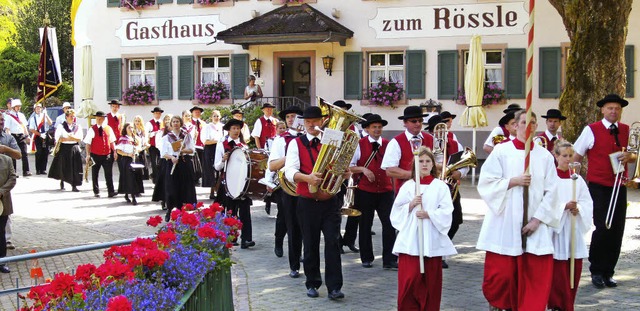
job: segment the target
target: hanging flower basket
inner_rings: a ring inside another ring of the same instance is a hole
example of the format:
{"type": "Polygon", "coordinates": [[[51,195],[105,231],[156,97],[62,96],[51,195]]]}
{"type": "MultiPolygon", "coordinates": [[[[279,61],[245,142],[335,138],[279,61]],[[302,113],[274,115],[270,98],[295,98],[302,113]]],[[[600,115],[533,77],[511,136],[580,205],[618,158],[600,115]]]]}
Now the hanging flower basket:
{"type": "MultiPolygon", "coordinates": [[[[495,83],[487,83],[484,88],[484,93],[482,101],[482,106],[488,106],[505,104],[507,99],[505,90],[495,83]]],[[[453,99],[457,102],[455,103],[462,105],[466,105],[466,95],[464,89],[459,88],[457,97],[453,99]]]]}
{"type": "Polygon", "coordinates": [[[229,91],[226,85],[220,81],[215,81],[213,82],[197,85],[195,91],[195,99],[199,101],[202,105],[219,103],[220,100],[229,98],[229,91]]]}
{"type": "Polygon", "coordinates": [[[123,94],[123,100],[125,104],[132,105],[144,105],[151,104],[155,99],[155,91],[153,86],[146,82],[143,83],[135,84],[126,89],[123,94]]]}
{"type": "Polygon", "coordinates": [[[391,81],[387,81],[383,78],[380,78],[379,82],[376,85],[372,86],[367,90],[365,90],[365,94],[364,98],[368,100],[370,105],[382,106],[395,108],[395,103],[402,99],[404,91],[401,83],[391,81]]]}

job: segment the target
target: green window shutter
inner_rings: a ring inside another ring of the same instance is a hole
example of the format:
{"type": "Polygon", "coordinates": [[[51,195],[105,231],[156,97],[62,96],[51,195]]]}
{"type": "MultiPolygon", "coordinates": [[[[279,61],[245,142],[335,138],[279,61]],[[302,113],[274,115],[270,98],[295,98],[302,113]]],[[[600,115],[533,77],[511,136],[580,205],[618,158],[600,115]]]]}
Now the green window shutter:
{"type": "Polygon", "coordinates": [[[626,87],[625,98],[634,98],[634,75],[635,71],[634,64],[634,45],[629,45],[625,47],[625,54],[626,76],[626,87]]]}
{"type": "Polygon", "coordinates": [[[406,50],[406,70],[405,89],[407,98],[412,99],[418,98],[423,99],[425,98],[426,56],[426,52],[423,50],[406,50]]]}
{"type": "Polygon", "coordinates": [[[192,4],[193,2],[193,0],[177,0],[177,4],[192,4]]]}
{"type": "Polygon", "coordinates": [[[558,98],[561,93],[561,47],[551,47],[549,48],[540,48],[539,93],[539,98],[558,98]]]}
{"type": "Polygon", "coordinates": [[[107,100],[117,99],[121,101],[122,95],[122,61],[119,57],[114,59],[106,59],[106,68],[107,100]]]}
{"type": "Polygon", "coordinates": [[[458,50],[446,50],[444,51],[438,51],[438,99],[445,99],[452,100],[457,96],[458,88],[458,50]]]}
{"type": "Polygon", "coordinates": [[[244,96],[244,90],[247,83],[247,79],[249,74],[249,54],[231,54],[231,65],[232,75],[231,79],[232,87],[231,97],[234,99],[242,99],[244,96]]]}
{"type": "Polygon", "coordinates": [[[119,0],[107,0],[107,7],[120,7],[120,5],[121,1],[119,0]]]}
{"type": "Polygon", "coordinates": [[[160,4],[164,4],[173,3],[173,0],[157,0],[157,3],[160,4]]]}
{"type": "Polygon", "coordinates": [[[173,98],[172,93],[172,60],[171,56],[164,56],[160,57],[156,57],[156,88],[157,98],[160,100],[169,100],[173,98]]]}
{"type": "Polygon", "coordinates": [[[506,49],[505,66],[506,69],[504,85],[507,98],[526,98],[526,49],[506,49]]]}
{"type": "Polygon", "coordinates": [[[344,99],[362,99],[362,81],[363,77],[362,73],[363,57],[363,52],[344,52],[344,99]]]}
{"type": "Polygon", "coordinates": [[[185,100],[189,100],[193,99],[194,85],[194,56],[178,56],[178,99],[185,100]]]}

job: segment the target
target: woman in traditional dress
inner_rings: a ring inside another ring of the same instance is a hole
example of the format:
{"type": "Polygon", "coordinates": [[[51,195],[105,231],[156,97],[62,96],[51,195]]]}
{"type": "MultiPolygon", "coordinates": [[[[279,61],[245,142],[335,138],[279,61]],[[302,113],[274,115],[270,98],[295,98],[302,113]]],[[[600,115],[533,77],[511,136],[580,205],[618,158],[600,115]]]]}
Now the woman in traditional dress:
{"type": "Polygon", "coordinates": [[[398,256],[398,310],[439,310],[442,291],[442,256],[457,254],[454,246],[447,234],[451,224],[453,208],[450,191],[446,183],[438,179],[434,154],[425,146],[419,148],[420,186],[420,193],[416,195],[415,171],[412,171],[412,178],[402,185],[394,202],[390,216],[391,224],[399,231],[393,249],[393,253],[398,256]],[[423,254],[419,253],[418,222],[422,222],[423,234],[423,254]],[[420,273],[420,263],[422,255],[424,264],[424,274],[420,273]]]}
{"type": "MultiPolygon", "coordinates": [[[[161,156],[159,159],[158,171],[159,173],[154,188],[152,196],[152,202],[161,202],[161,207],[164,211],[166,209],[165,194],[164,172],[167,164],[167,160],[161,156]]],[[[158,150],[162,151],[163,137],[166,136],[171,129],[170,121],[173,116],[170,114],[164,115],[164,117],[160,127],[160,131],[155,137],[155,145],[158,150]]]]}
{"type": "MultiPolygon", "coordinates": [[[[214,168],[215,160],[215,152],[217,144],[223,137],[223,126],[220,121],[221,115],[218,110],[213,110],[211,117],[211,122],[206,125],[203,129],[200,138],[204,146],[204,161],[203,170],[202,187],[211,187],[215,185],[217,178],[217,172],[214,168]]],[[[214,197],[210,197],[210,199],[214,199],[214,197]]]]}
{"type": "Polygon", "coordinates": [[[132,165],[137,157],[139,144],[138,139],[134,133],[133,127],[131,123],[125,123],[122,130],[121,135],[116,146],[116,150],[119,156],[122,169],[120,173],[119,180],[118,193],[125,194],[124,198],[129,203],[137,206],[136,196],[143,192],[142,185],[142,167],[133,167],[132,165]],[[131,194],[131,199],[129,199],[129,194],[131,194]]]}
{"type": "Polygon", "coordinates": [[[144,125],[144,120],[141,115],[136,115],[133,120],[133,133],[138,143],[138,153],[134,162],[144,165],[142,179],[145,180],[149,179],[149,172],[150,164],[147,159],[149,146],[149,140],[148,133],[144,125]]]}
{"type": "Polygon", "coordinates": [[[83,159],[79,144],[83,137],[83,131],[81,126],[75,122],[75,112],[72,108],[65,112],[65,121],[58,125],[55,132],[55,138],[57,142],[57,148],[54,149],[54,157],[47,177],[60,180],[60,189],[64,191],[64,182],[70,183],[73,192],[80,192],[76,187],[82,185],[83,167],[83,159]]]}
{"type": "Polygon", "coordinates": [[[165,200],[167,207],[167,213],[165,218],[168,222],[172,208],[176,208],[181,209],[184,204],[188,203],[195,204],[196,200],[195,182],[193,166],[193,154],[195,151],[195,146],[194,141],[191,135],[183,129],[183,119],[178,116],[171,117],[171,131],[166,134],[163,138],[161,153],[161,157],[168,160],[164,170],[165,200]]]}

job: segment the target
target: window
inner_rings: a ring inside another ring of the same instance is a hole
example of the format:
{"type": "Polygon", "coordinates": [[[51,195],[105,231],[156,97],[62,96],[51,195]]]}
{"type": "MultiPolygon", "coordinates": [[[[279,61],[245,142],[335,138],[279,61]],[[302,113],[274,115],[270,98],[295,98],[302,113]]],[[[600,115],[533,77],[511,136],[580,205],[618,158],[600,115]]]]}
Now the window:
{"type": "Polygon", "coordinates": [[[222,82],[230,89],[231,83],[230,58],[227,56],[208,56],[200,58],[200,84],[209,83],[220,80],[222,82]]]}
{"type": "MultiPolygon", "coordinates": [[[[485,84],[490,84],[490,83],[498,85],[500,88],[504,88],[503,83],[503,73],[502,58],[503,50],[488,50],[483,52],[484,63],[485,69],[485,84]]],[[[465,50],[464,55],[464,64],[467,64],[469,52],[465,50]]],[[[466,66],[463,66],[463,71],[466,70],[466,66]]],[[[463,78],[465,73],[463,72],[463,78]]]]}
{"type": "Polygon", "coordinates": [[[369,53],[369,86],[376,84],[382,79],[389,81],[398,82],[404,84],[404,52],[389,52],[387,53],[369,53]]]}
{"type": "Polygon", "coordinates": [[[128,59],[128,80],[129,86],[146,82],[155,87],[156,81],[156,76],[155,59],[128,59]]]}

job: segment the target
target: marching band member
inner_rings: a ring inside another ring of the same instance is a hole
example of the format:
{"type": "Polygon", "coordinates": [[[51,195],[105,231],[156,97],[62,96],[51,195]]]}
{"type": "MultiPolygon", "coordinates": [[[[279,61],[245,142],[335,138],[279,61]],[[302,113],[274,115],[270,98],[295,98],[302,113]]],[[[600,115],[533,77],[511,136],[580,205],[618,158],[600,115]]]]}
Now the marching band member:
{"type": "Polygon", "coordinates": [[[194,152],[194,145],[193,136],[184,130],[183,118],[174,115],[171,119],[171,130],[163,138],[161,153],[162,157],[167,160],[164,172],[164,185],[165,199],[167,210],[165,220],[169,219],[173,208],[181,209],[183,205],[188,203],[195,204],[197,201],[196,197],[195,184],[192,156],[194,152]]]}
{"type": "MultiPolygon", "coordinates": [[[[302,241],[301,228],[299,218],[301,214],[297,207],[297,201],[298,197],[292,196],[283,191],[280,193],[281,204],[279,207],[278,216],[280,212],[281,207],[284,216],[287,238],[288,236],[288,255],[290,272],[289,275],[292,279],[300,276],[299,272],[300,268],[300,260],[302,249],[302,241]]],[[[284,167],[289,143],[297,137],[302,134],[299,128],[295,128],[294,122],[297,116],[301,116],[303,112],[298,106],[291,106],[279,112],[279,117],[283,120],[285,120],[288,130],[277,137],[274,141],[269,157],[269,171],[276,172],[284,167]]],[[[283,253],[282,244],[278,244],[276,239],[275,251],[276,255],[283,253]]]]}
{"type": "MultiPolygon", "coordinates": [[[[547,150],[532,142],[530,154],[530,174],[523,174],[525,157],[526,125],[526,110],[521,110],[515,113],[517,135],[515,140],[497,145],[482,167],[478,187],[478,192],[489,208],[484,218],[477,245],[477,249],[486,251],[484,270],[483,292],[492,309],[537,310],[544,310],[550,293],[553,269],[553,257],[552,227],[558,226],[562,210],[556,207],[558,177],[552,156],[547,150]],[[524,187],[528,187],[527,223],[523,228],[523,199],[524,187]],[[522,236],[526,236],[526,249],[523,250],[522,236]]],[[[531,127],[535,131],[536,117],[532,112],[531,127]]]]}
{"type": "MultiPolygon", "coordinates": [[[[243,122],[243,126],[241,130],[241,134],[243,142],[247,145],[251,140],[251,136],[248,124],[245,122],[243,122]]],[[[241,121],[243,121],[244,113],[239,109],[235,109],[231,111],[231,114],[232,118],[241,121]]],[[[228,132],[223,135],[228,136],[228,132]]]]}
{"type": "MultiPolygon", "coordinates": [[[[277,171],[271,171],[268,167],[265,171],[265,175],[262,180],[266,184],[269,195],[265,198],[265,202],[272,203],[270,202],[275,202],[278,210],[277,212],[275,226],[275,243],[274,252],[277,257],[283,257],[283,246],[284,238],[287,232],[287,228],[285,218],[285,214],[282,202],[282,195],[283,191],[280,187],[274,191],[275,185],[273,182],[277,176],[277,171]]],[[[276,138],[282,136],[287,130],[286,122],[279,121],[276,125],[276,138]]],[[[265,206],[266,213],[270,215],[270,203],[265,206]]]]}
{"type": "Polygon", "coordinates": [[[371,268],[374,257],[371,232],[375,212],[382,223],[382,256],[384,269],[398,269],[397,258],[392,252],[396,237],[394,229],[389,218],[394,198],[391,180],[380,166],[389,142],[387,139],[381,137],[384,127],[389,123],[376,114],[370,114],[362,125],[369,135],[360,139],[351,163],[351,171],[354,175],[354,183],[357,187],[354,192],[354,207],[362,212],[359,221],[359,236],[360,256],[363,268],[371,268]]]}
{"type": "MultiPolygon", "coordinates": [[[[195,143],[199,134],[200,129],[192,122],[192,115],[190,111],[184,110],[182,114],[183,123],[182,130],[189,134],[195,147],[195,143]]],[[[198,167],[200,162],[196,163],[197,159],[195,158],[198,156],[194,148],[193,156],[185,158],[185,159],[192,162],[191,166],[193,170],[194,183],[197,187],[198,181],[202,172],[201,171],[201,166],[199,172],[196,168],[196,164],[198,167]]]]}
{"type": "Polygon", "coordinates": [[[145,124],[145,129],[148,134],[149,140],[148,144],[150,146],[148,150],[150,160],[150,164],[152,172],[151,175],[154,185],[162,174],[159,168],[160,159],[160,151],[156,143],[156,136],[158,135],[162,136],[162,133],[164,128],[162,120],[162,114],[165,111],[158,107],[154,107],[152,111],[153,117],[149,122],[145,124]]]}
{"type": "MultiPolygon", "coordinates": [[[[200,140],[204,147],[203,170],[202,187],[211,187],[213,189],[217,179],[217,172],[214,168],[215,160],[215,153],[217,144],[223,137],[223,126],[220,121],[221,115],[218,110],[213,110],[211,116],[211,122],[205,125],[200,136],[200,140]]],[[[210,199],[215,199],[213,191],[210,193],[210,199]]]]}
{"type": "MultiPolygon", "coordinates": [[[[9,132],[15,139],[21,152],[21,155],[23,176],[27,177],[32,175],[29,169],[29,161],[27,151],[27,147],[29,140],[28,122],[24,114],[20,111],[22,104],[20,99],[13,99],[7,103],[8,110],[4,113],[5,125],[5,130],[9,132]]],[[[15,171],[17,172],[16,161],[14,158],[13,163],[15,171]]]]}
{"type": "Polygon", "coordinates": [[[82,140],[83,131],[81,126],[76,123],[75,112],[73,109],[68,109],[65,113],[66,120],[56,126],[55,139],[57,143],[58,149],[53,158],[48,177],[60,180],[60,188],[64,191],[64,182],[70,183],[73,192],[80,192],[76,187],[82,185],[83,168],[81,151],[78,143],[82,140]]]}
{"type": "Polygon", "coordinates": [[[546,131],[536,136],[544,137],[542,138],[546,140],[546,147],[549,152],[554,153],[554,145],[556,141],[561,138],[559,131],[562,124],[562,121],[566,120],[566,116],[563,116],[560,110],[556,109],[549,109],[546,115],[541,115],[542,118],[546,119],[546,131]]]}
{"type": "Polygon", "coordinates": [[[558,191],[558,198],[557,205],[563,212],[559,227],[554,229],[553,237],[554,251],[554,262],[553,279],[550,297],[547,306],[551,310],[573,311],[582,268],[582,259],[588,257],[588,252],[584,236],[590,231],[593,208],[593,202],[589,193],[587,185],[580,175],[576,182],[576,197],[577,201],[573,201],[572,194],[572,181],[569,165],[573,160],[573,147],[568,141],[560,140],[554,145],[554,155],[558,164],[557,173],[560,179],[558,186],[563,191],[558,191]],[[572,235],[571,228],[572,217],[576,217],[575,236],[575,258],[574,285],[572,290],[570,284],[570,265],[569,261],[571,249],[571,239],[572,235]]]}
{"type": "MultiPolygon", "coordinates": [[[[201,115],[204,110],[202,107],[195,106],[188,110],[192,113],[192,118],[191,122],[194,126],[197,132],[195,139],[195,146],[198,160],[200,161],[200,167],[202,168],[204,165],[204,145],[201,140],[201,136],[203,128],[207,125],[206,121],[201,120],[201,115]]],[[[199,178],[200,177],[196,176],[196,185],[199,185],[199,178]]]]}
{"type": "Polygon", "coordinates": [[[406,129],[404,132],[396,136],[390,141],[385,153],[381,166],[388,176],[394,179],[396,193],[405,181],[411,179],[413,168],[411,165],[414,157],[410,144],[410,140],[414,137],[418,137],[422,139],[422,145],[431,148],[433,147],[433,139],[431,135],[421,131],[423,118],[428,115],[422,112],[422,108],[418,106],[409,106],[404,109],[403,115],[397,118],[402,120],[406,129]]]}
{"type": "Polygon", "coordinates": [[[439,180],[435,163],[435,157],[427,147],[421,146],[419,150],[420,176],[420,194],[416,194],[415,175],[402,185],[394,202],[390,216],[391,224],[399,231],[392,252],[398,256],[398,310],[425,310],[434,311],[439,310],[442,292],[442,256],[453,255],[457,253],[451,241],[447,235],[451,221],[451,216],[453,208],[449,188],[443,181],[439,180]],[[420,254],[418,230],[418,222],[422,222],[424,241],[424,254],[420,254]],[[424,261],[424,274],[420,273],[420,260],[424,261]],[[417,205],[421,205],[421,209],[416,209],[417,205]]]}
{"type": "Polygon", "coordinates": [[[340,253],[340,207],[335,196],[323,201],[314,199],[309,189],[309,185],[318,186],[322,181],[322,172],[313,173],[313,167],[321,148],[321,132],[316,128],[322,125],[324,116],[321,109],[315,105],[304,109],[303,116],[306,135],[298,137],[288,145],[284,169],[286,177],[290,182],[297,183],[296,193],[298,194],[297,211],[301,213],[300,219],[302,224],[304,251],[304,271],[306,278],[307,297],[316,298],[320,295],[317,290],[322,284],[322,277],[320,271],[320,232],[324,235],[326,284],[328,291],[328,298],[333,300],[345,298],[345,294],[341,290],[343,283],[342,269],[340,253]]]}
{"type": "Polygon", "coordinates": [[[517,111],[523,109],[517,104],[510,104],[507,109],[503,110],[505,115],[499,120],[498,127],[494,128],[484,143],[483,150],[489,154],[490,154],[495,146],[495,140],[496,136],[502,136],[502,142],[513,140],[515,137],[515,129],[514,129],[516,121],[514,119],[514,113],[517,111]]]}
{"type": "MultiPolygon", "coordinates": [[[[84,139],[85,147],[87,151],[86,160],[88,164],[91,157],[94,164],[91,168],[93,191],[96,198],[100,197],[99,192],[98,180],[100,168],[104,168],[104,175],[107,186],[109,198],[115,197],[117,193],[114,188],[113,181],[113,176],[112,172],[113,162],[118,159],[115,149],[115,136],[114,131],[109,125],[105,125],[105,115],[103,111],[98,111],[93,115],[96,119],[96,124],[89,128],[84,139]]],[[[110,105],[120,107],[117,103],[110,105]]]]}
{"type": "MultiPolygon", "coordinates": [[[[157,179],[154,184],[154,187],[152,197],[152,202],[161,202],[161,207],[164,211],[166,208],[166,198],[164,180],[164,172],[168,164],[168,160],[160,156],[158,164],[158,171],[157,179]]],[[[163,138],[172,130],[171,123],[171,118],[174,117],[170,114],[166,114],[162,120],[161,130],[156,134],[154,139],[156,148],[160,151],[162,150],[163,142],[163,138]]]]}
{"type": "Polygon", "coordinates": [[[46,145],[45,138],[48,131],[53,122],[48,115],[43,109],[41,104],[37,103],[34,107],[34,112],[30,117],[28,123],[28,127],[33,136],[32,146],[35,145],[36,151],[35,155],[36,175],[42,175],[46,174],[46,171],[49,153],[49,149],[46,145]]]}
{"type": "Polygon", "coordinates": [[[142,170],[142,178],[140,181],[141,193],[144,192],[144,188],[142,186],[142,179],[146,180],[149,179],[149,165],[147,159],[147,154],[150,147],[149,142],[148,133],[145,127],[145,123],[141,115],[136,115],[133,119],[132,132],[136,139],[136,144],[137,150],[136,157],[134,160],[135,163],[139,163],[144,165],[144,168],[142,170]]]}
{"type": "Polygon", "coordinates": [[[253,130],[251,134],[256,144],[256,149],[262,149],[269,150],[276,134],[276,129],[275,124],[277,123],[277,119],[273,115],[273,111],[275,107],[272,103],[267,102],[262,105],[262,109],[263,115],[255,121],[253,130]]]}
{"type": "Polygon", "coordinates": [[[119,178],[118,193],[124,193],[126,202],[137,205],[136,196],[143,192],[142,183],[142,170],[132,168],[131,164],[135,162],[135,159],[139,150],[139,139],[134,132],[133,126],[128,122],[123,125],[123,129],[119,140],[115,148],[119,156],[122,167],[119,178]],[[129,194],[133,197],[129,200],[129,194]]]}
{"type": "MultiPolygon", "coordinates": [[[[615,94],[609,94],[596,103],[601,108],[601,112],[604,116],[602,120],[586,126],[575,143],[574,161],[582,162],[584,155],[588,157],[589,163],[587,174],[588,187],[594,202],[593,213],[593,221],[595,229],[592,235],[589,253],[590,269],[592,282],[596,288],[615,287],[619,284],[613,279],[616,265],[619,258],[625,228],[627,205],[627,190],[624,183],[620,186],[616,203],[610,229],[606,228],[605,222],[610,200],[613,195],[613,186],[617,175],[614,172],[609,155],[628,146],[629,138],[629,125],[620,122],[623,108],[628,105],[628,101],[615,94]]],[[[631,153],[625,152],[617,156],[623,166],[635,159],[631,153]]],[[[622,178],[626,177],[626,170],[620,174],[622,178]]]]}
{"type": "MultiPolygon", "coordinates": [[[[241,236],[241,241],[240,245],[243,250],[256,245],[252,238],[252,228],[250,208],[253,203],[250,197],[246,197],[240,198],[235,200],[227,195],[226,191],[218,189],[218,195],[219,201],[226,209],[230,210],[233,216],[238,216],[242,223],[241,236]]],[[[231,153],[236,147],[246,149],[248,147],[242,142],[243,138],[241,132],[244,122],[236,119],[231,119],[223,126],[223,130],[227,131],[228,135],[222,143],[217,144],[216,149],[216,162],[214,166],[217,171],[223,171],[231,153]]],[[[232,174],[234,172],[227,172],[232,174]]]]}
{"type": "Polygon", "coordinates": [[[122,105],[120,101],[113,99],[109,104],[111,110],[106,116],[107,125],[109,125],[113,131],[116,140],[120,138],[124,122],[124,115],[119,113],[118,112],[122,105]]]}

